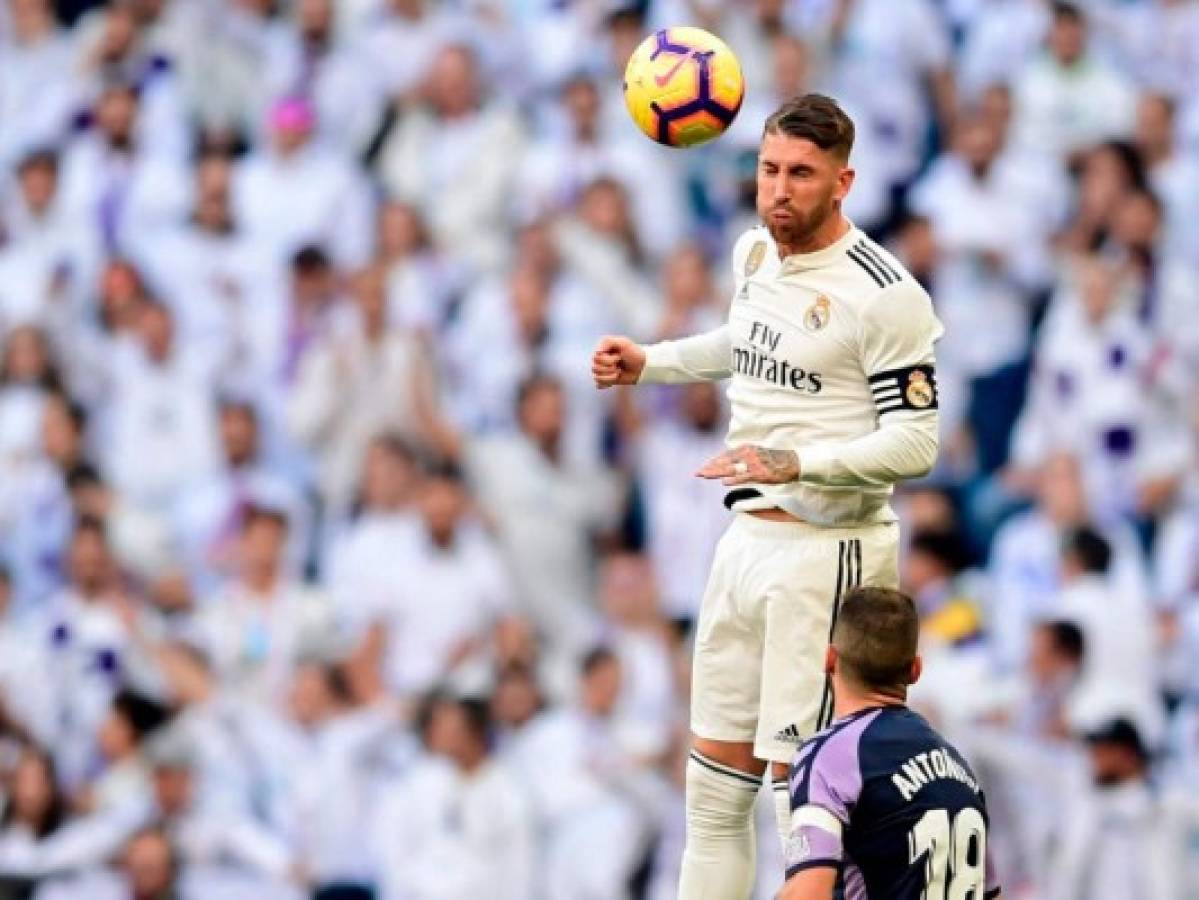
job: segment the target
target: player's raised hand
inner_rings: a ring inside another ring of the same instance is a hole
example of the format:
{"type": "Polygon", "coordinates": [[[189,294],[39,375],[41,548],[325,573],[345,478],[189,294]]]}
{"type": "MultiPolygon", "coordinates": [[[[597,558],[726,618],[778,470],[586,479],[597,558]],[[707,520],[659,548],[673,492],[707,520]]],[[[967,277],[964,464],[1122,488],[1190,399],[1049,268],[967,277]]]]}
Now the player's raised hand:
{"type": "Polygon", "coordinates": [[[783,484],[792,482],[798,479],[800,472],[798,456],[794,451],[776,449],[752,445],[744,445],[731,449],[710,460],[696,472],[697,476],[708,479],[720,479],[727,486],[747,484],[783,484]]]}
{"type": "Polygon", "coordinates": [[[619,385],[631,385],[637,382],[646,363],[646,355],[644,349],[627,337],[619,336],[606,336],[600,339],[592,358],[592,374],[596,385],[600,390],[619,385]]]}

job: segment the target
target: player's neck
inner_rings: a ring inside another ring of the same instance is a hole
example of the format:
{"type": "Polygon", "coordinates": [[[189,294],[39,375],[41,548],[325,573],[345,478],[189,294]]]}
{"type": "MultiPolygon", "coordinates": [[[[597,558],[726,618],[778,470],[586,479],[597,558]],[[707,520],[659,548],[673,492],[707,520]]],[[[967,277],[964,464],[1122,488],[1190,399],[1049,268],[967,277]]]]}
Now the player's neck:
{"type": "Polygon", "coordinates": [[[852,689],[840,684],[834,692],[834,719],[841,719],[865,710],[886,706],[904,705],[906,701],[906,691],[900,694],[888,692],[852,689]]]}
{"type": "Polygon", "coordinates": [[[812,254],[827,248],[841,239],[849,232],[852,226],[850,222],[838,209],[834,215],[829,216],[828,220],[812,233],[793,243],[778,243],[777,247],[780,259],[799,254],[812,254]]]}

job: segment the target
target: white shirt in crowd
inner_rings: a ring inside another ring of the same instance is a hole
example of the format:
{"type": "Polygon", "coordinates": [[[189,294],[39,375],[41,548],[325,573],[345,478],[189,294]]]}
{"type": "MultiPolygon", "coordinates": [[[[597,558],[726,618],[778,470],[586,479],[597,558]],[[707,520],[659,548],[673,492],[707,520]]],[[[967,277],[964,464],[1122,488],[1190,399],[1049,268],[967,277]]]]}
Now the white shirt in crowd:
{"type": "Polygon", "coordinates": [[[128,154],[115,151],[97,134],[84,134],[70,145],[61,161],[62,188],[65,207],[75,219],[84,221],[101,236],[106,245],[125,250],[136,246],[140,239],[157,228],[170,225],[182,218],[190,195],[188,175],[182,163],[170,155],[139,148],[128,154]]]}
{"type": "Polygon", "coordinates": [[[425,216],[439,245],[451,247],[472,265],[484,271],[495,270],[506,256],[502,237],[524,138],[521,120],[510,110],[500,106],[486,106],[482,110],[454,120],[441,120],[421,108],[409,110],[384,144],[379,161],[379,175],[386,189],[399,198],[417,205],[425,216]]]}
{"type": "Polygon", "coordinates": [[[238,228],[224,234],[211,233],[188,222],[150,234],[131,249],[153,293],[170,306],[181,343],[199,349],[213,375],[230,384],[259,389],[269,386],[271,376],[279,370],[286,315],[280,272],[264,251],[265,247],[238,228]]]}
{"type": "Polygon", "coordinates": [[[1103,141],[1129,136],[1134,118],[1135,95],[1132,84],[1127,78],[1094,55],[1086,56],[1072,67],[1064,67],[1046,53],[1031,60],[1018,76],[1013,86],[1014,116],[1013,139],[1020,146],[1035,152],[1063,158],[1103,141]]]}
{"type": "Polygon", "coordinates": [[[60,190],[41,215],[33,213],[14,190],[5,202],[0,190],[0,230],[7,235],[7,244],[0,240],[0,330],[24,323],[38,324],[54,333],[64,332],[65,321],[81,314],[99,269],[101,248],[95,232],[69,210],[60,190]]]}
{"type": "Polygon", "coordinates": [[[243,223],[251,237],[261,241],[273,254],[277,263],[286,264],[294,253],[306,244],[324,245],[339,264],[352,268],[359,267],[368,261],[373,245],[373,200],[364,177],[348,158],[332,149],[313,142],[286,158],[268,150],[253,154],[239,165],[234,179],[232,198],[236,221],[243,223]]]}
{"type": "Polygon", "coordinates": [[[269,705],[281,702],[296,666],[302,658],[311,658],[336,648],[337,633],[333,627],[333,613],[324,595],[299,583],[282,579],[270,593],[259,594],[243,583],[231,581],[199,611],[195,625],[195,639],[210,659],[217,678],[239,698],[269,705]]]}
{"type": "Polygon", "coordinates": [[[956,85],[967,99],[976,100],[989,86],[1010,84],[1041,46],[1050,22],[1049,11],[1042,0],[988,0],[979,4],[965,38],[956,69],[956,85]]]}
{"type": "Polygon", "coordinates": [[[1072,724],[1081,732],[1095,729],[1114,716],[1122,715],[1136,720],[1146,740],[1155,745],[1163,735],[1164,713],[1161,703],[1153,610],[1142,595],[1131,595],[1120,589],[1114,581],[1100,576],[1086,576],[1073,581],[1062,590],[1056,604],[1055,616],[1074,622],[1083,633],[1085,644],[1082,672],[1071,702],[1072,724]]]}
{"type": "Polygon", "coordinates": [[[548,837],[542,867],[547,896],[620,898],[626,895],[628,881],[646,849],[647,828],[657,787],[650,776],[631,764],[627,751],[619,742],[615,722],[592,715],[580,708],[567,707],[544,713],[523,727],[506,754],[531,796],[539,825],[548,837]]]}
{"type": "Polygon", "coordinates": [[[367,335],[359,317],[348,316],[334,323],[334,328],[310,345],[303,356],[288,402],[287,416],[290,433],[311,451],[318,462],[320,486],[324,500],[335,513],[350,506],[368,446],[376,435],[388,433],[411,436],[414,430],[413,387],[424,359],[415,340],[405,332],[393,329],[373,340],[367,335]]]}
{"type": "Polygon", "coordinates": [[[472,645],[483,642],[492,623],[512,606],[513,598],[507,570],[488,533],[474,523],[459,525],[451,545],[443,548],[435,544],[424,527],[401,528],[396,536],[403,538],[387,547],[386,558],[376,559],[382,568],[353,582],[377,585],[378,592],[369,599],[383,602],[365,614],[387,628],[388,649],[384,667],[389,687],[400,695],[417,695],[432,688],[472,653],[472,645]]]}
{"type": "Polygon", "coordinates": [[[395,595],[398,585],[394,578],[395,549],[420,540],[424,529],[423,523],[415,513],[409,510],[382,512],[367,510],[331,538],[328,551],[327,580],[338,620],[350,633],[359,633],[396,603],[395,595]]]}
{"type": "Polygon", "coordinates": [[[137,345],[124,345],[109,364],[113,390],[108,403],[109,431],[105,438],[102,455],[105,472],[115,488],[136,501],[166,513],[185,484],[215,467],[217,457],[215,412],[210,387],[187,352],[174,352],[166,362],[155,362],[137,345]]]}
{"type": "Polygon", "coordinates": [[[1162,380],[1158,340],[1138,317],[1129,296],[1118,294],[1112,309],[1095,322],[1089,319],[1077,294],[1068,285],[1054,299],[1040,333],[1028,399],[1012,437],[1012,459],[1021,466],[1034,467],[1056,451],[1068,451],[1080,459],[1089,505],[1098,520],[1136,512],[1137,490],[1148,480],[1183,472],[1193,449],[1171,384],[1162,380]]]}
{"type": "MultiPolygon", "coordinates": [[[[1012,517],[1001,526],[995,537],[988,571],[989,589],[987,616],[992,655],[1001,668],[1011,670],[1023,665],[1027,654],[1030,630],[1038,622],[1064,617],[1061,602],[1061,531],[1043,511],[1033,509],[1012,517]]],[[[1124,522],[1118,521],[1100,529],[1112,547],[1111,582],[1116,592],[1139,605],[1149,605],[1152,592],[1144,558],[1136,532],[1124,522]]]]}
{"type": "Polygon", "coordinates": [[[380,862],[379,880],[382,900],[466,900],[484,895],[502,900],[522,900],[534,896],[539,866],[535,855],[534,824],[520,784],[499,760],[488,759],[475,771],[464,773],[445,760],[427,756],[416,763],[405,777],[382,798],[372,837],[375,856],[380,862]]]}
{"type": "Polygon", "coordinates": [[[72,48],[69,36],[56,29],[32,44],[0,38],[0,171],[17,162],[23,152],[53,142],[61,137],[74,110],[75,95],[70,77],[72,66],[72,48]]]}
{"type": "Polygon", "coordinates": [[[1051,229],[1064,220],[1067,192],[1062,175],[1029,164],[1028,160],[1012,152],[999,154],[982,177],[974,175],[964,158],[943,154],[913,188],[911,202],[914,211],[929,218],[940,255],[932,288],[938,316],[945,325],[945,337],[937,351],[942,370],[965,379],[992,374],[1004,366],[1018,362],[1026,355],[1030,324],[1029,291],[1049,276],[1050,264],[1044,248],[1051,229]],[[980,342],[976,336],[985,332],[989,339],[980,342]]]}
{"type": "Polygon", "coordinates": [[[295,858],[302,859],[307,873],[316,885],[372,882],[376,863],[364,829],[377,807],[378,760],[382,758],[384,744],[399,734],[395,711],[388,703],[346,712],[335,712],[309,727],[269,709],[246,709],[242,717],[243,732],[258,778],[265,822],[273,833],[282,838],[295,858]]]}
{"type": "Polygon", "coordinates": [[[554,463],[522,432],[509,436],[475,440],[467,448],[466,469],[482,508],[495,526],[497,540],[513,575],[518,607],[549,635],[553,645],[580,650],[592,641],[595,624],[591,601],[594,577],[591,548],[593,537],[615,518],[618,496],[612,480],[601,470],[572,462],[554,463]]]}
{"type": "Polygon", "coordinates": [[[648,520],[649,548],[665,614],[677,618],[696,618],[717,543],[732,515],[723,507],[723,486],[702,479],[679,477],[680,472],[693,472],[724,450],[724,437],[721,429],[705,433],[690,427],[676,415],[668,416],[660,411],[649,420],[641,440],[638,467],[642,479],[648,520]]]}

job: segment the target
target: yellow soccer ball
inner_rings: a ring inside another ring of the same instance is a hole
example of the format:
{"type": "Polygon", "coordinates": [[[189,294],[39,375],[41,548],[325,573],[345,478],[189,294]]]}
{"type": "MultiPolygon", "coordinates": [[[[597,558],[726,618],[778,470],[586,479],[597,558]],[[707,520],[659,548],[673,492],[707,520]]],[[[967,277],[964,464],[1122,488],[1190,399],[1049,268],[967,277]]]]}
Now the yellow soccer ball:
{"type": "Polygon", "coordinates": [[[733,122],[741,106],[744,94],[744,80],[739,60],[723,41],[703,29],[685,26],[661,29],[648,36],[634,51],[626,67],[623,88],[627,107],[634,121],[645,134],[659,143],[673,147],[690,147],[709,141],[723,133],[733,122]]]}

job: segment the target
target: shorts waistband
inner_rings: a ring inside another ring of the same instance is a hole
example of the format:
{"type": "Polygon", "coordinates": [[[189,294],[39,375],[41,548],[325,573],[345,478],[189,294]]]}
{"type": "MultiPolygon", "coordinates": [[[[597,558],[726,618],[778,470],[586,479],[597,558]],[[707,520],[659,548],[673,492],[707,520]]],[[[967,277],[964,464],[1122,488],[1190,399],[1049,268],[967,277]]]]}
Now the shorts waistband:
{"type": "Polygon", "coordinates": [[[798,537],[819,535],[828,538],[861,538],[867,533],[896,526],[894,522],[871,522],[854,525],[841,525],[823,526],[797,520],[791,521],[778,521],[759,518],[743,511],[735,514],[729,529],[759,537],[775,539],[789,536],[798,537]]]}

